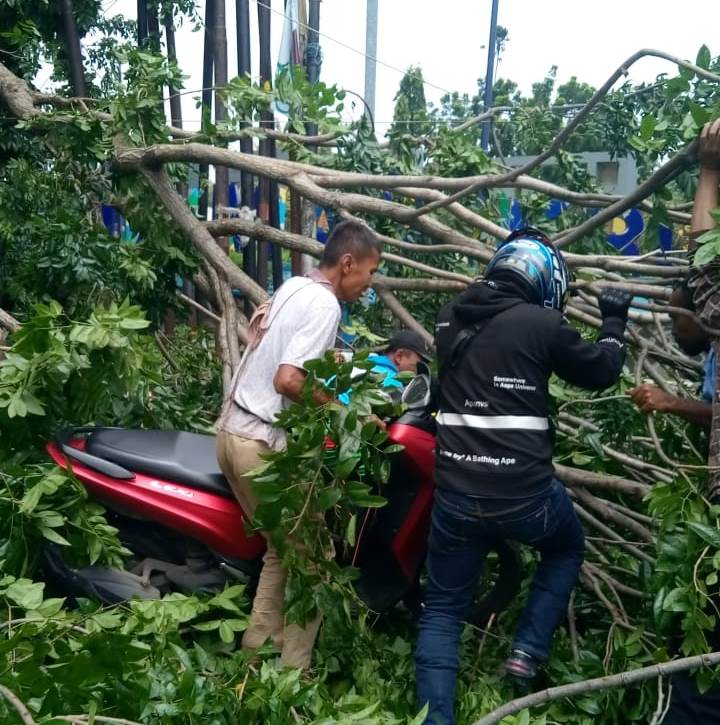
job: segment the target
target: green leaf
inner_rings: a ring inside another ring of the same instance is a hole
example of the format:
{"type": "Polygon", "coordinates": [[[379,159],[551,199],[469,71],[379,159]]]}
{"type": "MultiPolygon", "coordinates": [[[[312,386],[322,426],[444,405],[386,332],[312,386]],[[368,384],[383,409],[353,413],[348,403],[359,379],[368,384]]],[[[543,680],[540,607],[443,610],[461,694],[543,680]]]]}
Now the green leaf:
{"type": "Polygon", "coordinates": [[[717,529],[704,524],[701,524],[697,522],[688,522],[687,524],[688,528],[698,535],[705,542],[716,548],[720,548],[720,531],[717,529]]]}
{"type": "Polygon", "coordinates": [[[711,54],[709,48],[704,43],[700,48],[697,55],[695,64],[700,67],[707,70],[710,66],[711,60],[711,54]]]}
{"type": "Polygon", "coordinates": [[[61,611],[65,602],[65,598],[50,598],[45,600],[35,609],[26,611],[29,618],[48,619],[57,616],[61,611]]]}
{"type": "Polygon", "coordinates": [[[318,496],[318,506],[321,511],[325,511],[335,506],[341,498],[343,492],[337,487],[327,487],[322,490],[318,496]]]}
{"type": "Polygon", "coordinates": [[[356,542],[357,515],[353,514],[350,519],[346,529],[345,535],[345,539],[349,546],[354,547],[356,542]]]}
{"type": "Polygon", "coordinates": [[[35,415],[45,415],[45,409],[40,400],[27,390],[22,392],[22,399],[28,413],[35,415]]]}
{"type": "Polygon", "coordinates": [[[365,508],[378,508],[383,506],[388,502],[384,497],[370,494],[371,490],[369,486],[359,481],[350,481],[346,486],[346,494],[349,500],[353,505],[365,508]]]}
{"type": "Polygon", "coordinates": [[[212,631],[218,629],[221,623],[221,620],[212,620],[205,622],[195,623],[191,626],[195,629],[199,631],[212,631]]]}
{"type": "Polygon", "coordinates": [[[219,634],[220,638],[225,644],[229,644],[233,642],[235,638],[235,634],[232,628],[226,621],[222,621],[219,626],[219,634]]]}
{"type": "Polygon", "coordinates": [[[689,101],[689,109],[693,120],[698,128],[700,128],[706,124],[710,120],[712,115],[709,109],[703,107],[693,101],[689,101]]]}
{"type": "Polygon", "coordinates": [[[150,324],[149,320],[133,318],[123,318],[119,324],[120,328],[128,330],[139,330],[146,329],[150,324]]]}
{"type": "Polygon", "coordinates": [[[720,254],[720,241],[707,241],[709,242],[702,243],[697,250],[694,257],[694,265],[700,267],[710,263],[720,254]]]}
{"type": "Polygon", "coordinates": [[[36,610],[41,604],[43,600],[44,584],[31,581],[30,579],[21,578],[13,582],[8,588],[6,592],[6,597],[21,607],[30,610],[36,610]]]}
{"type": "Polygon", "coordinates": [[[646,141],[650,139],[652,136],[656,126],[656,118],[652,115],[647,115],[643,118],[639,128],[639,134],[640,138],[646,141]]]}
{"type": "Polygon", "coordinates": [[[71,546],[70,542],[64,537],[58,533],[55,529],[43,525],[43,526],[38,527],[43,537],[48,540],[59,545],[66,546],[71,546]]]}
{"type": "Polygon", "coordinates": [[[352,457],[338,464],[335,468],[335,475],[338,479],[343,480],[347,479],[353,471],[359,462],[359,458],[352,457]]]}

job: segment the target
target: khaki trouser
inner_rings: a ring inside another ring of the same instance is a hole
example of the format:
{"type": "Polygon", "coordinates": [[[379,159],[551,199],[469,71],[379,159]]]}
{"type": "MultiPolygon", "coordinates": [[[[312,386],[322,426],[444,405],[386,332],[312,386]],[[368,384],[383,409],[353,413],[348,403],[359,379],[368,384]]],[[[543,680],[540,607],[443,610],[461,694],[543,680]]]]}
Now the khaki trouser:
{"type": "MultiPolygon", "coordinates": [[[[304,627],[285,622],[284,608],[286,573],[279,555],[266,536],[267,546],[249,623],[242,640],[243,648],[256,649],[270,638],[281,653],[281,665],[302,668],[309,667],[314,643],[319,629],[321,619],[319,615],[304,627]]],[[[217,453],[220,466],[229,482],[238,501],[249,518],[253,516],[258,502],[251,488],[251,479],[245,474],[265,463],[259,455],[271,451],[265,442],[243,438],[220,430],[217,437],[217,453]]]]}

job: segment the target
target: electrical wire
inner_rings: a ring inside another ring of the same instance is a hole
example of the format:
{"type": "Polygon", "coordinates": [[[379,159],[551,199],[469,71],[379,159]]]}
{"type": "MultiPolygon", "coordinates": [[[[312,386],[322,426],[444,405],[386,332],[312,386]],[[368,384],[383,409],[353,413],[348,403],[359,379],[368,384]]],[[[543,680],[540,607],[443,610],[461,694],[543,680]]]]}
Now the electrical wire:
{"type": "MultiPolygon", "coordinates": [[[[406,71],[383,61],[376,57],[371,56],[358,49],[351,46],[321,31],[315,31],[321,37],[331,41],[365,58],[373,61],[404,76],[406,71]]],[[[263,0],[252,0],[255,4],[264,8],[286,19],[290,17],[286,13],[273,9],[269,4],[263,0]]],[[[428,81],[422,80],[423,85],[439,90],[446,94],[451,94],[452,92],[445,88],[439,86],[428,81]]],[[[313,30],[308,24],[296,20],[298,25],[308,30],[313,30]]]]}

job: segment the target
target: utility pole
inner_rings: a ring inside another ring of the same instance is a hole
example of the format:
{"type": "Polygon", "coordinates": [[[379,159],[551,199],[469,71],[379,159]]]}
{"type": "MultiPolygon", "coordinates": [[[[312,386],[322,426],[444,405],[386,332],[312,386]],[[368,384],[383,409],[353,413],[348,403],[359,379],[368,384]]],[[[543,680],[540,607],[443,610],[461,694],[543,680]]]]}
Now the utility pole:
{"type": "MultiPolygon", "coordinates": [[[[484,93],[484,111],[489,111],[492,106],[493,100],[494,71],[497,39],[497,21],[499,0],[492,0],[490,34],[488,47],[487,66],[484,93]]],[[[490,148],[490,136],[492,125],[492,118],[488,118],[483,124],[481,144],[484,151],[488,152],[490,148]]]]}
{"type": "Polygon", "coordinates": [[[373,120],[375,116],[376,74],[377,41],[378,21],[378,0],[366,0],[366,20],[365,81],[364,98],[373,120]]]}

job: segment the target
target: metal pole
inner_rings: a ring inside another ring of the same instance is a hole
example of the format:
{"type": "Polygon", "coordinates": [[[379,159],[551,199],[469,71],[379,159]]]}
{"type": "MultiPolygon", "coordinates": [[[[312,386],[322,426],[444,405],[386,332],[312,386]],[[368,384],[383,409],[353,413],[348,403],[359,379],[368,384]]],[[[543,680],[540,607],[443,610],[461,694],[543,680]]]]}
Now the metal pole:
{"type": "MultiPolygon", "coordinates": [[[[203,70],[201,100],[202,129],[206,130],[207,126],[206,120],[211,120],[213,91],[212,93],[214,64],[213,45],[214,0],[206,0],[204,26],[203,70]]],[[[207,218],[208,198],[209,194],[208,181],[209,165],[204,162],[199,164],[199,178],[198,183],[199,191],[198,214],[204,222],[207,218]]]]}
{"type": "MultiPolygon", "coordinates": [[[[236,0],[237,53],[238,65],[238,76],[251,75],[250,11],[249,6],[249,0],[236,0]]],[[[254,239],[250,239],[243,251],[243,269],[253,280],[257,281],[257,244],[254,239]]],[[[250,172],[241,171],[241,205],[250,208],[254,208],[254,177],[250,172]]],[[[240,148],[243,153],[253,154],[253,143],[251,138],[244,137],[240,141],[240,148]]],[[[246,315],[250,316],[252,309],[246,301],[246,315]]],[[[249,123],[241,126],[246,127],[249,123]]]]}
{"type": "MultiPolygon", "coordinates": [[[[215,0],[213,31],[214,78],[215,92],[214,96],[215,116],[215,125],[222,124],[226,118],[226,109],[219,89],[226,86],[228,79],[227,46],[225,0],[215,0]]],[[[214,218],[218,217],[217,209],[228,206],[228,193],[229,175],[227,167],[215,165],[215,181],[213,198],[214,210],[214,218]]],[[[227,239],[219,238],[218,243],[223,249],[227,250],[227,239]]]]}
{"type": "Polygon", "coordinates": [[[309,82],[316,83],[319,79],[322,58],[319,45],[320,5],[320,0],[309,0],[308,29],[306,59],[306,70],[309,82]]]}
{"type": "Polygon", "coordinates": [[[376,73],[377,41],[378,21],[378,0],[367,0],[366,29],[365,87],[364,92],[364,98],[369,109],[371,116],[375,117],[376,73]]]}
{"type": "MultiPolygon", "coordinates": [[[[312,85],[319,81],[322,61],[322,53],[319,34],[320,20],[320,6],[321,0],[309,0],[308,21],[308,32],[304,56],[305,67],[308,80],[312,85]]],[[[291,216],[290,217],[291,231],[308,236],[314,236],[315,220],[315,203],[305,199],[297,192],[292,190],[290,195],[291,216]]],[[[299,275],[312,268],[314,260],[308,254],[293,254],[292,259],[293,267],[292,271],[293,275],[299,275]]],[[[318,131],[317,123],[307,123],[307,135],[316,135],[318,131]]],[[[317,150],[315,146],[308,146],[308,150],[312,152],[317,150]]]]}
{"type": "MultiPolygon", "coordinates": [[[[269,0],[257,1],[259,44],[259,56],[260,84],[262,88],[267,83],[272,83],[272,73],[270,48],[271,21],[269,0]]],[[[257,282],[262,288],[267,290],[268,275],[269,247],[268,242],[258,241],[257,266],[257,282]]],[[[258,215],[265,223],[270,223],[270,179],[260,176],[259,181],[259,192],[258,215]]],[[[261,138],[259,144],[259,153],[263,156],[272,156],[271,139],[261,138]]],[[[263,111],[260,120],[260,127],[273,128],[274,124],[274,119],[271,111],[263,111]]]]}
{"type": "MultiPolygon", "coordinates": [[[[484,111],[490,110],[493,101],[494,69],[497,40],[497,21],[499,0],[492,0],[490,32],[484,93],[484,111]]],[[[484,122],[482,131],[481,144],[484,151],[488,152],[490,148],[490,137],[492,125],[492,119],[490,118],[484,122]]]]}

